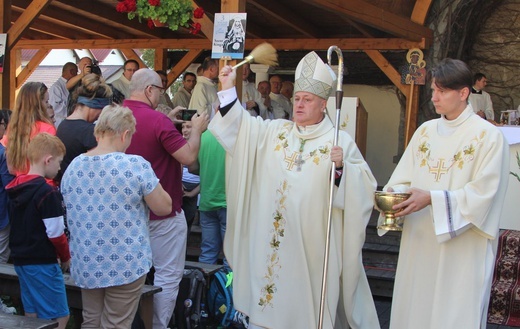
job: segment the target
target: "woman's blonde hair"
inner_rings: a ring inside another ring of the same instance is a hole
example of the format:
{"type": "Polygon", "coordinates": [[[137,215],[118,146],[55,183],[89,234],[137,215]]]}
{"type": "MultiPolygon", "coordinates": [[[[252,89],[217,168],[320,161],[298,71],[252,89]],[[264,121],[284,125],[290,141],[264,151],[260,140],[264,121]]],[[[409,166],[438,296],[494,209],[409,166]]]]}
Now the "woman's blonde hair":
{"type": "Polygon", "coordinates": [[[77,88],[76,92],[78,96],[84,96],[90,98],[107,98],[112,97],[113,93],[109,85],[105,83],[105,79],[101,76],[92,73],[84,76],[81,80],[81,86],[77,88]]]}
{"type": "Polygon", "coordinates": [[[115,136],[123,134],[127,129],[132,135],[135,131],[136,121],[131,110],[129,108],[119,105],[109,105],[104,108],[101,113],[95,126],[94,133],[95,137],[98,138],[105,136],[106,134],[115,136]]]}
{"type": "Polygon", "coordinates": [[[44,97],[47,91],[47,87],[42,82],[28,82],[22,86],[16,100],[16,105],[11,117],[8,128],[7,135],[8,140],[6,150],[6,156],[9,168],[17,172],[26,172],[28,168],[27,165],[27,148],[30,141],[31,135],[37,121],[41,121],[53,125],[47,113],[47,104],[44,103],[44,97]]]}

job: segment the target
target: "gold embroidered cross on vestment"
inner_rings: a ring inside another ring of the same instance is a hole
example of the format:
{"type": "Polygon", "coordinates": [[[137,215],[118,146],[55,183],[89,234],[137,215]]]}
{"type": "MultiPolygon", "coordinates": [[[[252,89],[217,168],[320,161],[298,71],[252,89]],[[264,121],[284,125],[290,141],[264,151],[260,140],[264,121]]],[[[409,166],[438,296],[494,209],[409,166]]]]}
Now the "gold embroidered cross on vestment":
{"type": "Polygon", "coordinates": [[[448,173],[448,172],[450,168],[448,167],[444,167],[444,162],[445,160],[441,158],[442,159],[439,159],[437,164],[436,166],[432,166],[429,168],[429,172],[435,175],[435,182],[439,182],[440,179],[442,175],[448,173]]]}

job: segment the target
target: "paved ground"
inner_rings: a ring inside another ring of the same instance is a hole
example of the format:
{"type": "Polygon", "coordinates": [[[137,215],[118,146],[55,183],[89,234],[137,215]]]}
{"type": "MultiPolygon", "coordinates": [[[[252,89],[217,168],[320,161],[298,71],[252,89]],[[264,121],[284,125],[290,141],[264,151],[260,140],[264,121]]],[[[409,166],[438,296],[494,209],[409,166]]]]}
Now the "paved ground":
{"type": "MultiPolygon", "coordinates": [[[[375,304],[378,314],[381,326],[381,329],[388,329],[389,327],[390,312],[391,304],[391,298],[375,297],[375,304]]],[[[486,329],[517,329],[520,327],[513,327],[509,326],[492,324],[488,324],[486,329]]]]}

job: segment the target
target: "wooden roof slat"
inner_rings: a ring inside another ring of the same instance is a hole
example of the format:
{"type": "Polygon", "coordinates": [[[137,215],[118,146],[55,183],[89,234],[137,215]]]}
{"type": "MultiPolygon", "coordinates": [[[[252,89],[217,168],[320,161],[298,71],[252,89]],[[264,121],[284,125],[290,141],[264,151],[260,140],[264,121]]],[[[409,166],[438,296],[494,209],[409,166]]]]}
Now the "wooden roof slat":
{"type": "MultiPolygon", "coordinates": [[[[49,39],[52,37],[63,39],[87,39],[91,36],[87,33],[80,32],[76,30],[63,28],[52,22],[47,21],[43,19],[39,19],[32,22],[29,30],[24,32],[24,37],[27,37],[30,32],[33,36],[33,38],[39,35],[43,39],[49,39]],[[32,32],[37,32],[37,34],[32,32]]],[[[21,13],[16,10],[12,10],[12,20],[14,21],[20,17],[21,13]]]]}
{"type": "Polygon", "coordinates": [[[416,0],[411,17],[411,20],[416,23],[423,25],[424,24],[430,7],[432,3],[432,0],[416,0]]]}
{"type": "MultiPolygon", "coordinates": [[[[132,34],[126,33],[119,29],[111,27],[104,23],[88,19],[79,15],[73,15],[68,11],[53,6],[52,10],[45,10],[40,13],[40,18],[45,20],[52,21],[57,25],[74,30],[79,30],[100,38],[130,38],[134,36],[132,34]]],[[[33,4],[30,0],[13,0],[13,6],[25,11],[33,4]]]]}
{"type": "Polygon", "coordinates": [[[410,87],[406,85],[401,83],[401,75],[386,59],[378,50],[365,50],[365,52],[373,61],[385,74],[402,93],[408,97],[410,93],[410,87]]]}
{"type": "Polygon", "coordinates": [[[406,18],[392,13],[384,9],[371,4],[362,0],[349,0],[348,2],[343,0],[302,0],[304,1],[328,10],[336,14],[340,13],[354,20],[386,32],[394,36],[417,41],[424,38],[429,43],[433,38],[433,34],[432,30],[414,22],[406,18]]]}
{"type": "MultiPolygon", "coordinates": [[[[214,24],[212,20],[208,17],[206,13],[205,13],[201,19],[195,19],[193,20],[201,24],[201,31],[208,39],[212,39],[213,38],[214,24]]],[[[192,7],[195,11],[199,6],[196,1],[192,0],[192,7]]]]}
{"type": "Polygon", "coordinates": [[[141,68],[144,68],[148,66],[146,65],[135,51],[134,49],[130,49],[122,48],[120,50],[126,58],[127,60],[130,59],[136,60],[139,64],[140,69],[141,68]]]}
{"type": "Polygon", "coordinates": [[[29,26],[53,0],[34,0],[29,3],[26,8],[22,14],[9,29],[7,32],[8,36],[7,41],[8,47],[10,48],[20,40],[22,35],[29,27],[29,26]]]}
{"type": "MultiPolygon", "coordinates": [[[[290,27],[301,33],[308,38],[314,38],[320,35],[318,31],[313,28],[306,22],[296,14],[296,12],[292,9],[282,5],[279,2],[271,0],[249,0],[248,3],[253,5],[258,8],[262,11],[267,15],[274,17],[279,20],[285,23],[290,27]]],[[[248,29],[249,27],[249,21],[248,23],[248,29]]]]}
{"type": "Polygon", "coordinates": [[[188,67],[203,51],[205,49],[190,49],[187,53],[168,73],[168,81],[171,82],[175,81],[188,67]]]}
{"type": "Polygon", "coordinates": [[[160,38],[161,36],[160,30],[148,28],[145,23],[140,23],[138,19],[130,20],[128,19],[126,14],[117,12],[115,8],[98,2],[90,1],[75,1],[71,2],[70,0],[62,1],[55,0],[52,4],[53,7],[74,12],[78,14],[99,22],[111,27],[115,27],[127,33],[133,34],[139,37],[148,38],[160,38]]]}

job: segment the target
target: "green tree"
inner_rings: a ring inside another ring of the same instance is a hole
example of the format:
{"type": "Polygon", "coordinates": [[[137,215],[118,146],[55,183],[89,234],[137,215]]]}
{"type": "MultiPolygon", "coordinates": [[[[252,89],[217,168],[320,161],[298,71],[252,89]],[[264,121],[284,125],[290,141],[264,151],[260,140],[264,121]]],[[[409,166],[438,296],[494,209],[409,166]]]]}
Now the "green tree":
{"type": "Polygon", "coordinates": [[[155,49],[142,49],[142,59],[145,64],[151,69],[154,69],[154,63],[155,53],[155,49]]]}

